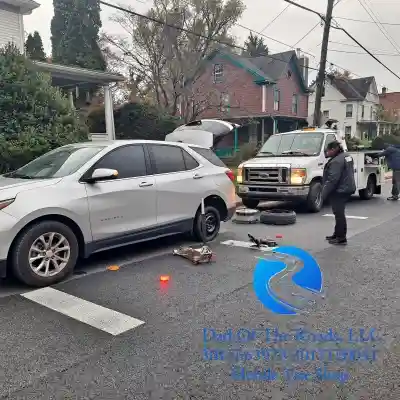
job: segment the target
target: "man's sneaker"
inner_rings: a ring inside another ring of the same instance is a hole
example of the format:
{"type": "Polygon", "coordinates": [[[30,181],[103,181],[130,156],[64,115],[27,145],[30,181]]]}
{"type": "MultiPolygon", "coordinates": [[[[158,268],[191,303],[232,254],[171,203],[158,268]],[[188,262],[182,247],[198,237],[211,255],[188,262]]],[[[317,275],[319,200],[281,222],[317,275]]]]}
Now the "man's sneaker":
{"type": "Polygon", "coordinates": [[[333,245],[347,245],[347,240],[346,238],[344,239],[335,238],[330,240],[329,239],[329,243],[333,245]]]}
{"type": "Polygon", "coordinates": [[[399,199],[399,197],[393,196],[389,197],[388,196],[387,200],[392,201],[398,201],[399,199]]]}
{"type": "Polygon", "coordinates": [[[331,240],[336,239],[336,236],[334,235],[330,235],[332,236],[326,236],[326,240],[329,240],[327,241],[331,240]]]}

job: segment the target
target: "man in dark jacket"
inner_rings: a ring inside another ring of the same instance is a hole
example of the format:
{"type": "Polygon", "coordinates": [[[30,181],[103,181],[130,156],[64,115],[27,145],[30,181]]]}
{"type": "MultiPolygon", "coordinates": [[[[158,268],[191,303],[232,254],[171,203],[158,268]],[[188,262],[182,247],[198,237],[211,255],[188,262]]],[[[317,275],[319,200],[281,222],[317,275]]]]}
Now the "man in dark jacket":
{"type": "Polygon", "coordinates": [[[323,176],[323,182],[322,197],[324,201],[329,197],[332,208],[332,211],[335,217],[335,226],[333,235],[326,237],[330,244],[343,245],[347,244],[347,223],[345,213],[345,207],[346,203],[352,194],[356,192],[356,187],[354,175],[354,162],[351,156],[344,152],[342,146],[337,140],[328,144],[326,151],[326,157],[330,158],[325,166],[323,176]]]}
{"type": "Polygon", "coordinates": [[[400,149],[390,145],[386,145],[384,151],[379,155],[385,157],[388,166],[392,171],[392,193],[391,191],[392,196],[387,199],[390,200],[395,201],[399,200],[400,188],[400,149]]]}

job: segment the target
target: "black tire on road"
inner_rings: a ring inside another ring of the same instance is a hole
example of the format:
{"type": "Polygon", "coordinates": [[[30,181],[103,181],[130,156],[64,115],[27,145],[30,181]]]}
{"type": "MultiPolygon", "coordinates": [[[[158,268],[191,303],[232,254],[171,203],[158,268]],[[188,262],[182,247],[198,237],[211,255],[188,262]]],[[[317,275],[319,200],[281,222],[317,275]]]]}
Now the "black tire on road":
{"type": "Polygon", "coordinates": [[[260,222],[265,224],[274,225],[290,225],[296,223],[296,213],[291,210],[278,210],[280,209],[275,210],[271,210],[263,211],[260,215],[260,222]]]}
{"type": "Polygon", "coordinates": [[[259,200],[251,199],[243,199],[242,201],[243,205],[247,208],[254,209],[258,206],[260,201],[259,200]]]}
{"type": "Polygon", "coordinates": [[[323,205],[323,201],[321,197],[322,195],[322,186],[321,182],[317,181],[311,183],[306,203],[307,203],[307,207],[308,211],[314,213],[318,213],[321,209],[323,205]]]}
{"type": "Polygon", "coordinates": [[[376,188],[376,182],[374,176],[370,175],[368,178],[367,182],[367,186],[365,189],[359,190],[359,195],[361,199],[366,200],[370,200],[373,196],[375,192],[376,188]]]}
{"type": "Polygon", "coordinates": [[[42,221],[30,227],[25,231],[21,235],[17,240],[12,255],[12,265],[13,271],[17,279],[30,286],[39,287],[45,287],[59,282],[72,273],[76,265],[79,253],[79,246],[77,238],[71,229],[65,224],[55,221],[42,221]],[[68,242],[70,247],[70,256],[66,266],[56,275],[49,277],[43,277],[35,273],[31,268],[29,264],[29,252],[32,245],[40,236],[50,232],[58,233],[64,236],[68,242]]]}
{"type": "MultiPolygon", "coordinates": [[[[206,234],[205,241],[208,242],[214,240],[220,232],[221,219],[219,211],[215,207],[209,206],[205,206],[206,234]],[[207,228],[211,228],[213,226],[212,230],[207,228]]],[[[196,213],[193,230],[193,236],[196,241],[203,241],[202,226],[201,210],[199,209],[197,213],[196,213]]]]}

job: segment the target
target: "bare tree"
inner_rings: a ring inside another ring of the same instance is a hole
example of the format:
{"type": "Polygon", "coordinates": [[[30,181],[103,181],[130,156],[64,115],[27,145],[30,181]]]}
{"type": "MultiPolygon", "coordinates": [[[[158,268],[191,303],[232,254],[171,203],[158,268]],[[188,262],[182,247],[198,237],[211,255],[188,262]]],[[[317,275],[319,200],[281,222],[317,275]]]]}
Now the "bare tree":
{"type": "Polygon", "coordinates": [[[225,47],[221,43],[233,44],[233,39],[229,34],[230,30],[240,17],[244,10],[244,6],[241,0],[154,0],[153,6],[148,13],[149,17],[166,22],[166,24],[157,23],[133,15],[127,12],[122,12],[111,18],[126,31],[126,35],[104,35],[103,39],[107,41],[112,49],[111,62],[130,71],[131,79],[130,84],[135,83],[137,96],[156,105],[174,115],[179,114],[187,121],[199,115],[207,106],[210,101],[207,94],[198,94],[195,83],[201,74],[203,62],[209,54],[217,48],[225,47]]]}

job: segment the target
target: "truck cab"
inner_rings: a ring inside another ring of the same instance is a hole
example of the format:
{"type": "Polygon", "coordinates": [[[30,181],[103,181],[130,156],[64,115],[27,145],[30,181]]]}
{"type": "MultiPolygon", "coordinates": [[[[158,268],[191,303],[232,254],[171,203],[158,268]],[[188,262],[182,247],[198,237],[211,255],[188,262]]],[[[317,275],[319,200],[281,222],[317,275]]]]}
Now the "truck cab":
{"type": "MultiPolygon", "coordinates": [[[[304,128],[306,129],[272,135],[262,147],[256,157],[240,164],[238,168],[237,179],[238,188],[237,193],[246,207],[256,208],[260,201],[303,201],[310,212],[319,212],[323,205],[322,195],[322,181],[324,166],[328,160],[325,155],[325,149],[329,143],[336,140],[341,143],[346,152],[347,148],[344,133],[336,129],[314,128],[304,128]]],[[[370,198],[376,193],[380,193],[382,182],[384,176],[382,159],[376,163],[367,161],[368,152],[357,153],[351,153],[354,160],[356,184],[362,198],[370,198]]]]}

